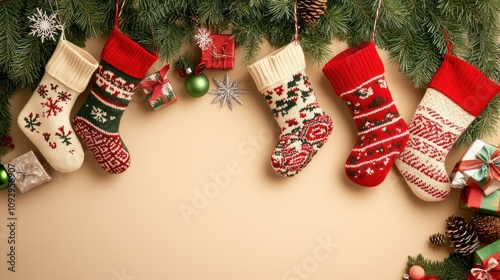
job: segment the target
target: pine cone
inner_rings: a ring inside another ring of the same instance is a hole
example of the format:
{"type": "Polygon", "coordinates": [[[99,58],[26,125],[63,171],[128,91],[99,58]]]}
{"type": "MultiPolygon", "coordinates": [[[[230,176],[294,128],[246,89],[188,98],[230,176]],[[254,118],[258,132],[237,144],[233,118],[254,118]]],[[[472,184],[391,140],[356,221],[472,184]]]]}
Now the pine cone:
{"type": "Polygon", "coordinates": [[[500,239],[500,217],[474,212],[474,213],[471,219],[471,223],[474,228],[478,234],[479,238],[489,243],[491,243],[500,239]]]}
{"type": "Polygon", "coordinates": [[[446,224],[448,239],[457,254],[468,255],[474,253],[479,246],[480,245],[479,240],[477,233],[473,227],[463,217],[456,215],[452,215],[446,220],[446,224]]]}
{"type": "Polygon", "coordinates": [[[298,14],[301,19],[308,25],[312,24],[318,20],[324,13],[327,7],[327,0],[299,0],[298,3],[298,14]]]}
{"type": "Polygon", "coordinates": [[[442,247],[447,243],[447,239],[446,238],[443,234],[439,233],[435,234],[434,234],[430,236],[429,235],[429,239],[430,243],[434,245],[435,246],[442,247]]]}

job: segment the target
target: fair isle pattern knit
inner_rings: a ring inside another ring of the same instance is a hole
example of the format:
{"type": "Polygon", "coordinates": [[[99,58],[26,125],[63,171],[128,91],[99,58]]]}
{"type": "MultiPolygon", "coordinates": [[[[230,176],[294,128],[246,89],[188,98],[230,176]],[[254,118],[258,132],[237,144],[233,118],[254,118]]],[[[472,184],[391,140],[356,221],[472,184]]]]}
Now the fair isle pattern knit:
{"type": "Polygon", "coordinates": [[[279,175],[289,177],[294,176],[304,169],[327,140],[333,129],[333,124],[331,119],[321,108],[305,72],[305,59],[300,45],[293,42],[251,65],[247,67],[258,88],[268,103],[281,131],[279,141],[272,154],[271,161],[273,168],[279,175]]]}
{"type": "Polygon", "coordinates": [[[316,99],[313,89],[304,72],[299,72],[292,76],[291,80],[278,86],[265,90],[264,97],[266,99],[281,130],[278,143],[271,157],[273,167],[277,173],[283,176],[292,176],[304,169],[327,140],[333,128],[333,124],[331,119],[321,108],[316,99]]]}
{"type": "Polygon", "coordinates": [[[140,79],[133,78],[125,74],[104,61],[102,59],[95,77],[95,83],[87,100],[74,118],[74,122],[75,130],[79,136],[86,144],[98,162],[107,172],[115,174],[121,173],[129,167],[131,159],[127,148],[121,139],[118,131],[121,118],[132,97],[140,79]]]}
{"type": "Polygon", "coordinates": [[[419,198],[426,201],[441,200],[448,196],[450,189],[450,183],[448,175],[445,168],[445,160],[448,153],[456,141],[456,140],[475,118],[450,99],[435,89],[428,88],[427,91],[409,125],[410,133],[410,137],[406,147],[397,160],[396,165],[412,190],[419,198]]]}
{"type": "Polygon", "coordinates": [[[73,172],[80,168],[84,159],[84,153],[81,145],[73,130],[70,120],[70,113],[77,98],[85,88],[98,63],[89,53],[62,38],[59,42],[54,53],[46,66],[46,72],[38,86],[28,102],[19,114],[17,122],[22,131],[35,145],[50,165],[55,169],[61,172],[73,172]]]}
{"type": "Polygon", "coordinates": [[[365,186],[378,185],[386,176],[393,164],[396,158],[403,149],[408,138],[407,124],[400,115],[392,99],[383,75],[378,75],[351,90],[338,94],[345,102],[354,119],[358,133],[356,143],[348,157],[346,162],[345,169],[347,176],[353,181],[365,186]]]}
{"type": "Polygon", "coordinates": [[[440,67],[434,76],[410,123],[410,136],[408,144],[395,163],[413,192],[420,199],[431,202],[440,201],[447,197],[450,191],[450,183],[445,167],[445,161],[448,153],[460,135],[481,112],[486,105],[500,92],[500,86],[464,60],[447,53],[440,67]]]}
{"type": "Polygon", "coordinates": [[[398,155],[403,149],[408,139],[408,128],[406,123],[399,113],[393,101],[387,82],[384,77],[385,69],[373,42],[368,42],[351,47],[332,58],[323,68],[323,72],[330,82],[335,92],[346,104],[353,118],[357,128],[357,137],[356,142],[345,163],[345,173],[351,181],[362,186],[369,187],[376,186],[383,182],[398,155]]]}

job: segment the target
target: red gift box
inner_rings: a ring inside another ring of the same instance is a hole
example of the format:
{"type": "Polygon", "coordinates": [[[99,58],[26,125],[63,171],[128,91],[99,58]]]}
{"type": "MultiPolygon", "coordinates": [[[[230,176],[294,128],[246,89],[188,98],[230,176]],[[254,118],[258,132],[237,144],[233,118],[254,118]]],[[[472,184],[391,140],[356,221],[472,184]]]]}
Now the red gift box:
{"type": "Polygon", "coordinates": [[[235,53],[235,40],[230,38],[230,35],[224,35],[216,34],[209,36],[212,38],[212,42],[206,50],[202,50],[201,57],[201,63],[205,62],[207,69],[234,69],[235,53]]]}
{"type": "Polygon", "coordinates": [[[459,209],[475,210],[475,211],[487,214],[492,215],[500,216],[500,190],[497,190],[487,196],[484,193],[482,188],[476,183],[472,182],[466,188],[462,189],[459,205],[459,209]]]}

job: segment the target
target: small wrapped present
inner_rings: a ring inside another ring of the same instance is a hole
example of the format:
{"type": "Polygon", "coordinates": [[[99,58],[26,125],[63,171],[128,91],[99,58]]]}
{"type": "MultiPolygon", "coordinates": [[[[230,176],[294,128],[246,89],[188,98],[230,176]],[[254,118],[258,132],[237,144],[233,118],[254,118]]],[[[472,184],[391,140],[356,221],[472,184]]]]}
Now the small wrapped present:
{"type": "Polygon", "coordinates": [[[500,267],[499,263],[500,259],[500,240],[488,245],[478,250],[474,254],[474,263],[470,273],[467,278],[467,280],[500,280],[500,267]]]}
{"type": "Polygon", "coordinates": [[[480,140],[476,140],[462,158],[456,165],[451,175],[452,179],[451,183],[451,187],[456,188],[463,188],[473,182],[479,185],[484,191],[485,195],[489,195],[495,191],[500,189],[500,149],[490,144],[484,142],[480,140]]]}
{"type": "Polygon", "coordinates": [[[168,64],[159,71],[149,76],[144,79],[139,83],[146,95],[153,109],[157,110],[167,106],[177,101],[177,97],[174,92],[170,82],[166,75],[170,67],[168,64]]]}
{"type": "Polygon", "coordinates": [[[52,180],[52,177],[48,173],[33,151],[30,151],[14,159],[7,164],[8,169],[14,168],[12,169],[16,170],[9,175],[14,176],[15,184],[20,191],[24,193],[32,189],[48,182],[52,180]]]}
{"type": "Polygon", "coordinates": [[[210,35],[211,39],[211,43],[204,49],[202,49],[201,58],[201,62],[205,62],[207,69],[234,69],[235,53],[235,40],[230,38],[230,35],[226,35],[214,34],[215,35],[210,35]]]}
{"type": "Polygon", "coordinates": [[[497,190],[487,196],[484,193],[481,187],[475,183],[472,183],[462,190],[459,203],[459,209],[472,210],[482,213],[498,216],[500,216],[500,190],[497,190]]]}

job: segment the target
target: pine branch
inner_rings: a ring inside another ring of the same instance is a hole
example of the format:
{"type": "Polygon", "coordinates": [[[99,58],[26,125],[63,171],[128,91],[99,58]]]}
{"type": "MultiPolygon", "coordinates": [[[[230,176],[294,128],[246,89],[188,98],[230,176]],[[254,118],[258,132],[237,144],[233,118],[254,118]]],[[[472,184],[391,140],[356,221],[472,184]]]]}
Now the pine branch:
{"type": "Polygon", "coordinates": [[[20,18],[21,12],[23,8],[24,1],[10,1],[6,2],[0,2],[0,51],[0,71],[7,72],[10,66],[13,57],[16,51],[17,43],[20,37],[19,31],[21,26],[20,22],[20,18]]]}
{"type": "MultiPolygon", "coordinates": [[[[110,11],[114,10],[114,5],[110,5],[115,1],[108,1],[107,3],[102,1],[78,0],[67,0],[69,3],[68,8],[74,12],[70,20],[83,31],[86,37],[94,37],[103,34],[102,30],[110,29],[112,20],[115,15],[110,11]]],[[[60,9],[60,14],[70,13],[68,10],[64,10],[60,9]]]]}
{"type": "Polygon", "coordinates": [[[473,264],[473,255],[464,256],[457,254],[452,253],[446,258],[442,261],[435,261],[426,259],[420,254],[416,257],[408,257],[408,261],[406,267],[407,272],[411,266],[416,265],[421,266],[425,271],[427,275],[432,275],[437,277],[441,280],[465,280],[471,269],[473,264]]]}
{"type": "MultiPolygon", "coordinates": [[[[14,96],[16,92],[16,88],[15,86],[5,73],[0,73],[0,138],[8,136],[9,134],[12,122],[12,116],[10,110],[10,99],[14,96]]],[[[0,142],[0,158],[4,156],[9,150],[6,146],[5,148],[0,142]]]]}
{"type": "Polygon", "coordinates": [[[44,67],[50,58],[51,55],[55,48],[55,44],[53,43],[45,42],[43,45],[38,37],[28,37],[20,39],[19,45],[11,63],[10,79],[16,84],[17,88],[27,88],[34,89],[42,77],[44,71],[44,67]]]}

